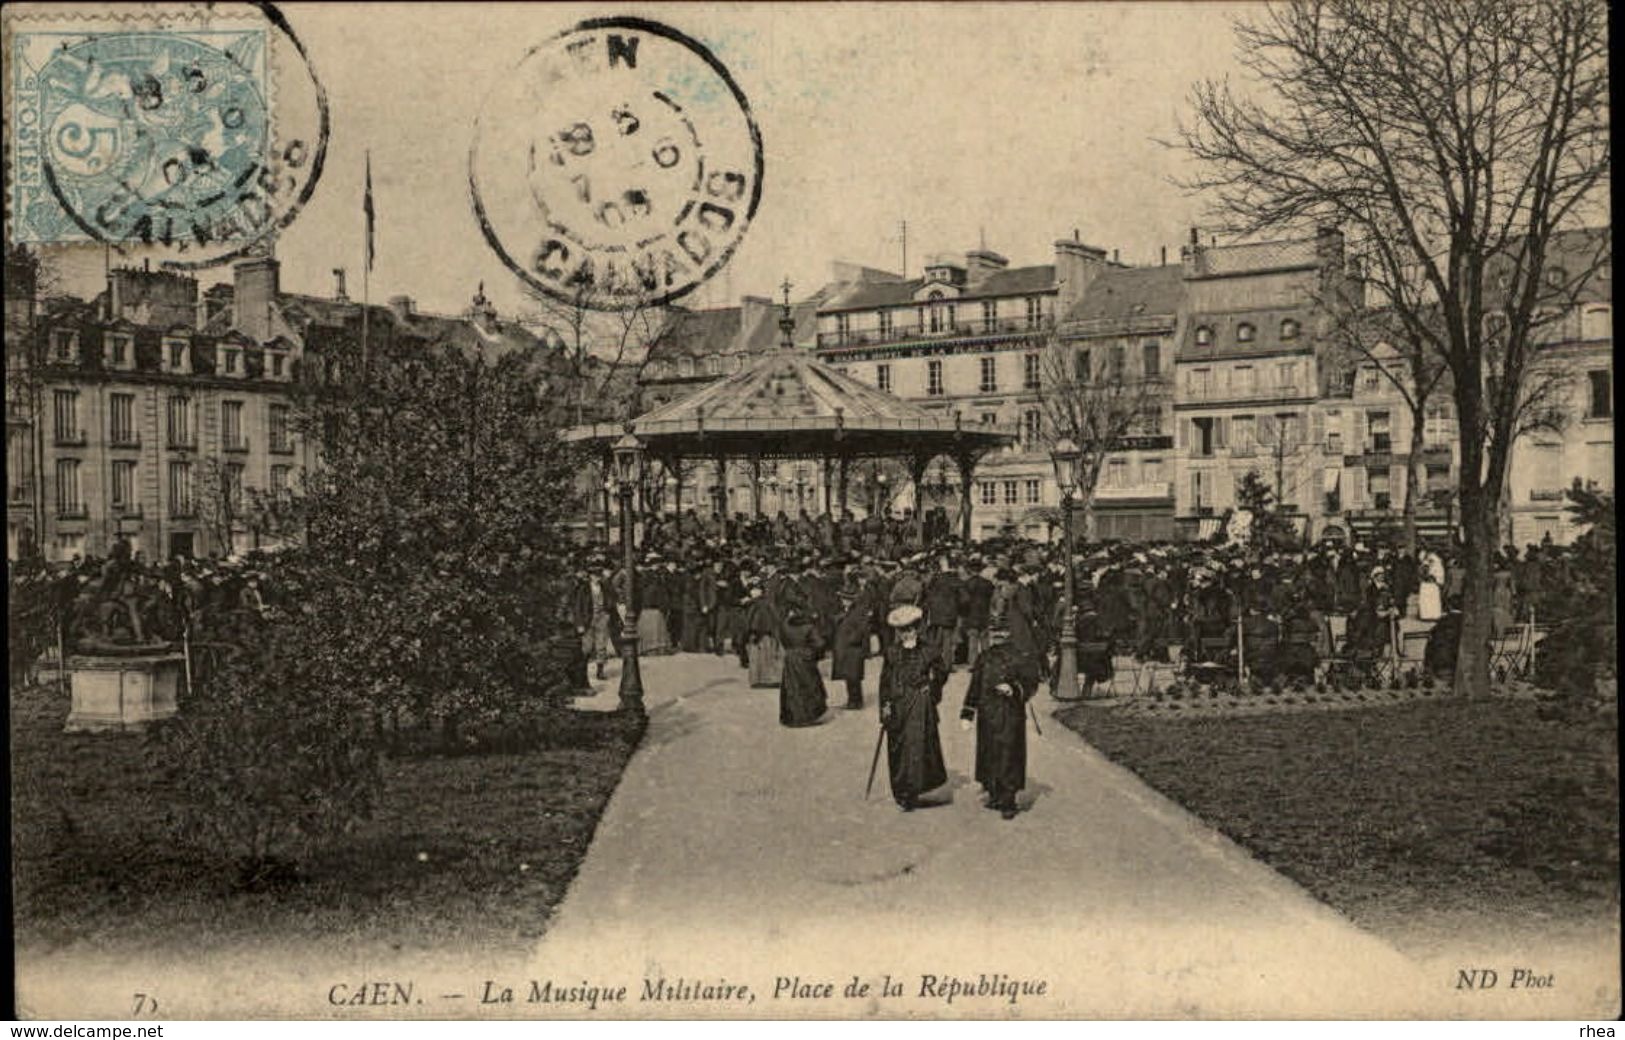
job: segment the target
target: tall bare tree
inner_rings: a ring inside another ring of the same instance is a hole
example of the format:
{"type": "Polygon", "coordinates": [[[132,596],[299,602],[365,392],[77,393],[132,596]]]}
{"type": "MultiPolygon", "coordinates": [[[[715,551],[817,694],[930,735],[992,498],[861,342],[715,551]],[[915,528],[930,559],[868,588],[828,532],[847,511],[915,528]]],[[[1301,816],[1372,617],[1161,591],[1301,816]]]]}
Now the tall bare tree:
{"type": "Polygon", "coordinates": [[[1048,449],[1063,437],[1072,440],[1080,451],[1074,509],[1083,517],[1085,539],[1094,538],[1093,504],[1101,475],[1109,456],[1122,452],[1125,440],[1147,424],[1151,409],[1160,409],[1169,389],[1164,377],[1142,375],[1124,362],[1126,355],[1100,349],[1098,342],[1086,345],[1057,334],[1051,334],[1041,348],[1041,376],[1038,393],[1043,420],[1040,436],[1048,449]]]}
{"type": "Polygon", "coordinates": [[[1610,263],[1608,234],[1583,230],[1606,222],[1611,167],[1607,10],[1598,0],[1299,0],[1273,7],[1237,27],[1239,59],[1252,84],[1198,83],[1191,100],[1195,115],[1181,137],[1201,170],[1187,185],[1212,197],[1232,230],[1244,233],[1331,224],[1346,228],[1354,248],[1366,257],[1371,302],[1386,309],[1448,371],[1462,440],[1458,483],[1466,565],[1464,616],[1455,688],[1463,696],[1487,692],[1493,565],[1512,446],[1521,432],[1550,422],[1564,381],[1548,378],[1536,355],[1544,326],[1562,315],[1610,263]]]}
{"type": "Polygon", "coordinates": [[[603,414],[614,414],[627,419],[638,410],[637,384],[651,346],[668,320],[669,313],[665,308],[638,306],[607,313],[587,307],[585,288],[573,300],[562,300],[536,292],[529,294],[535,309],[520,316],[520,323],[541,335],[562,352],[569,365],[571,409],[577,425],[603,414]]]}

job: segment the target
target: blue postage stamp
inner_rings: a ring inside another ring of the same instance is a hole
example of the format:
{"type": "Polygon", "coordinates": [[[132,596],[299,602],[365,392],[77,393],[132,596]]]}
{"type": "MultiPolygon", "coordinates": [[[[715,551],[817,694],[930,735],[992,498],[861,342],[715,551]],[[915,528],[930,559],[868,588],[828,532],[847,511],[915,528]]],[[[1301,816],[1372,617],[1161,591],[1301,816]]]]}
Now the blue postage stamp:
{"type": "Polygon", "coordinates": [[[255,214],[243,212],[255,179],[264,175],[272,134],[267,27],[252,20],[183,15],[169,21],[24,16],[8,19],[8,226],[11,242],[60,243],[86,242],[208,245],[256,234],[255,214]]]}

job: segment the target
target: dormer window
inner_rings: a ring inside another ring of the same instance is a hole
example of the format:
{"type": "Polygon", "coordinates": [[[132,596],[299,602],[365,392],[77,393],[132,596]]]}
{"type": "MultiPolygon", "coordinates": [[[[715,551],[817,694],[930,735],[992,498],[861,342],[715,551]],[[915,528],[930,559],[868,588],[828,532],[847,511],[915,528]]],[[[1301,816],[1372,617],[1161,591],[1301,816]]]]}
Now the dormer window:
{"type": "Polygon", "coordinates": [[[164,345],[164,356],[167,371],[174,373],[186,373],[190,371],[189,344],[183,340],[165,340],[164,345]]]}
{"type": "Polygon", "coordinates": [[[283,353],[268,350],[266,354],[268,371],[273,379],[284,379],[287,369],[287,359],[283,353]]]}
{"type": "Polygon", "coordinates": [[[133,368],[133,335],[113,333],[108,335],[106,346],[106,363],[110,368],[119,369],[133,368]]]}
{"type": "Polygon", "coordinates": [[[1254,341],[1256,333],[1255,326],[1249,323],[1243,322],[1238,325],[1237,330],[1237,341],[1241,343],[1249,343],[1254,341]]]}
{"type": "Polygon", "coordinates": [[[1213,340],[1213,329],[1209,326],[1203,325],[1196,328],[1195,335],[1195,343],[1199,346],[1208,346],[1212,344],[1213,340]]]}
{"type": "Polygon", "coordinates": [[[59,329],[52,332],[52,359],[57,362],[70,363],[77,360],[78,348],[78,333],[73,330],[59,329]]]}
{"type": "Polygon", "coordinates": [[[240,371],[240,351],[233,349],[223,350],[223,372],[227,375],[237,375],[240,371]]]}
{"type": "Polygon", "coordinates": [[[1283,340],[1292,340],[1297,338],[1300,333],[1300,325],[1296,320],[1288,318],[1282,321],[1280,328],[1280,338],[1283,340]]]}

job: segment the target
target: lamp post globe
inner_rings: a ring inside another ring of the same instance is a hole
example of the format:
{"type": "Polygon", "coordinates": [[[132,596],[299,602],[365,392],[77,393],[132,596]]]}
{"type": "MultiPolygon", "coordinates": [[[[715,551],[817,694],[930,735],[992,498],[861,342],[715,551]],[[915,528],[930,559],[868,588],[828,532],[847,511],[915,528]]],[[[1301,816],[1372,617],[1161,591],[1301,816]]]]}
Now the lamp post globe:
{"type": "Polygon", "coordinates": [[[614,444],[613,451],[620,500],[623,559],[623,601],[625,612],[622,622],[622,648],[623,664],[619,689],[620,710],[640,715],[644,712],[642,683],[638,649],[636,559],[634,540],[633,493],[640,476],[644,447],[628,422],[623,436],[614,444]]]}
{"type": "Polygon", "coordinates": [[[1065,565],[1064,607],[1055,680],[1050,695],[1058,700],[1074,700],[1077,696],[1077,630],[1075,584],[1074,537],[1072,516],[1073,496],[1077,486],[1078,464],[1082,453],[1070,438],[1063,437],[1054,444],[1051,451],[1061,500],[1065,565]]]}

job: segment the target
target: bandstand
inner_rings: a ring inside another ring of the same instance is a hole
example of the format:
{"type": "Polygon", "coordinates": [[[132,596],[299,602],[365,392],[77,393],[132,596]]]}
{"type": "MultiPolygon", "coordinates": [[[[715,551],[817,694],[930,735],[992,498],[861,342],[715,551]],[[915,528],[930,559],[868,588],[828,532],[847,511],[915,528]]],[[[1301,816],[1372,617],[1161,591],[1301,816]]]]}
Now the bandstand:
{"type": "Polygon", "coordinates": [[[905,466],[915,490],[914,520],[923,539],[924,509],[918,508],[927,467],[940,457],[953,461],[959,477],[961,537],[969,541],[971,526],[971,487],[977,465],[986,454],[1016,442],[1015,429],[983,424],[965,425],[959,413],[928,409],[868,385],[790,344],[792,323],[786,303],[778,348],[760,355],[742,369],[624,424],[593,424],[569,429],[565,440],[601,449],[606,465],[614,443],[630,431],[641,442],[648,461],[657,462],[678,478],[676,509],[680,512],[683,473],[695,465],[716,466],[719,487],[725,487],[730,465],[741,463],[748,469],[753,515],[761,515],[762,466],[788,460],[814,461],[823,467],[824,511],[837,516],[847,512],[849,469],[854,461],[895,458],[905,466]]]}

